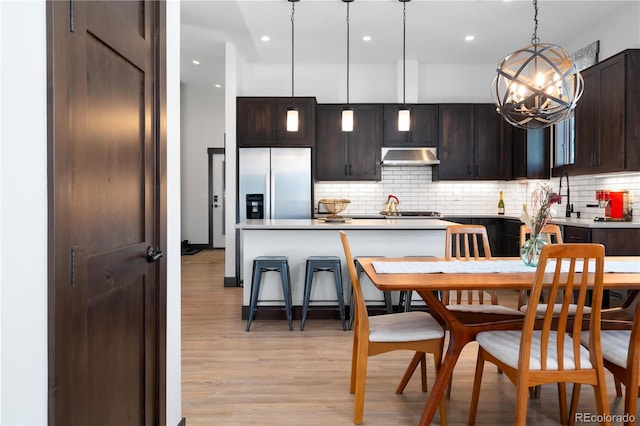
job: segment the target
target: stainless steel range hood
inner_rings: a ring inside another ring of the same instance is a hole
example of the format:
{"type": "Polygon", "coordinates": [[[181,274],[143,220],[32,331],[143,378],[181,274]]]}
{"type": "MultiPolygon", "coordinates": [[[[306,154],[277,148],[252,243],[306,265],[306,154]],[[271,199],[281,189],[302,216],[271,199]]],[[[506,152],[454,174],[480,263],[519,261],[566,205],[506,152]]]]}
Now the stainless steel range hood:
{"type": "Polygon", "coordinates": [[[427,147],[405,148],[382,148],[382,166],[424,166],[441,164],[437,157],[437,148],[427,147]]]}

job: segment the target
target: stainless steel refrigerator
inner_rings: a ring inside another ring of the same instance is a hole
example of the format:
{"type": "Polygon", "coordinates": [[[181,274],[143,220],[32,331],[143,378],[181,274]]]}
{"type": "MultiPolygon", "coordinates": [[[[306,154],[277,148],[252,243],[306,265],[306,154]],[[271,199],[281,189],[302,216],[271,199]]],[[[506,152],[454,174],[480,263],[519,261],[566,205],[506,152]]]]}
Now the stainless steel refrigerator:
{"type": "Polygon", "coordinates": [[[239,153],[239,194],[238,205],[240,222],[250,218],[279,219],[312,218],[311,148],[240,148],[239,153]]]}

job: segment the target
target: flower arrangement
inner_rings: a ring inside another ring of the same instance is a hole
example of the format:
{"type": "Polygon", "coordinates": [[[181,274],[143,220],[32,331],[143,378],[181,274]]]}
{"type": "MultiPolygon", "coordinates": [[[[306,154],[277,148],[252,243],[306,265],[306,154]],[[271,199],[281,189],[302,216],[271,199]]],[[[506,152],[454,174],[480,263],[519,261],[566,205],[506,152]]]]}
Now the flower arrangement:
{"type": "Polygon", "coordinates": [[[532,231],[532,237],[537,236],[548,221],[555,215],[555,210],[551,207],[556,203],[561,201],[562,197],[553,191],[550,185],[546,184],[539,184],[532,193],[530,200],[530,204],[523,203],[523,212],[520,218],[532,231]]]}

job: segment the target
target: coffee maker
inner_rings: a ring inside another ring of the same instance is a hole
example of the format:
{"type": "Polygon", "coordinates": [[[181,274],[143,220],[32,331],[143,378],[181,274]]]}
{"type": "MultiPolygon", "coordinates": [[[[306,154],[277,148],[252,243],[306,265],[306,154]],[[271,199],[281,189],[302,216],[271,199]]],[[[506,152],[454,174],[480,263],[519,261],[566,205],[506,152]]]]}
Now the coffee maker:
{"type": "Polygon", "coordinates": [[[630,196],[629,191],[625,190],[616,191],[610,190],[596,190],[596,198],[599,207],[604,207],[604,218],[596,218],[596,220],[613,221],[632,221],[632,209],[630,203],[630,196]]]}

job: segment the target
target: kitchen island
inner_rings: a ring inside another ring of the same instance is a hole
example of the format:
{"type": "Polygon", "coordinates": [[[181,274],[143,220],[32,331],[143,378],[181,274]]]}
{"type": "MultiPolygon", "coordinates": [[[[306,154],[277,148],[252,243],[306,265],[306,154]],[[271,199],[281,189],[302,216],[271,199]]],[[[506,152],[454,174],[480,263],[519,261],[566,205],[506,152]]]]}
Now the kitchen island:
{"type": "MultiPolygon", "coordinates": [[[[343,259],[342,270],[345,302],[348,303],[351,289],[346,266],[344,262],[344,254],[338,231],[344,230],[350,238],[351,248],[354,256],[385,256],[389,257],[418,256],[444,256],[445,229],[453,222],[436,219],[352,219],[343,223],[327,222],[322,219],[254,219],[242,222],[235,227],[240,230],[240,278],[243,282],[243,317],[246,317],[250,300],[252,263],[255,257],[266,255],[279,255],[288,256],[291,274],[293,306],[301,306],[303,298],[305,263],[307,257],[321,255],[339,256],[343,259]]],[[[312,290],[312,300],[318,301],[316,305],[335,305],[336,295],[331,273],[317,273],[312,290]]],[[[260,299],[262,305],[282,305],[282,291],[277,274],[269,273],[263,275],[260,299]]],[[[367,299],[381,299],[381,295],[373,286],[363,282],[363,290],[367,299]]]]}

